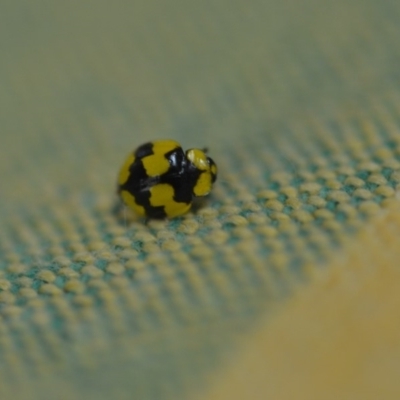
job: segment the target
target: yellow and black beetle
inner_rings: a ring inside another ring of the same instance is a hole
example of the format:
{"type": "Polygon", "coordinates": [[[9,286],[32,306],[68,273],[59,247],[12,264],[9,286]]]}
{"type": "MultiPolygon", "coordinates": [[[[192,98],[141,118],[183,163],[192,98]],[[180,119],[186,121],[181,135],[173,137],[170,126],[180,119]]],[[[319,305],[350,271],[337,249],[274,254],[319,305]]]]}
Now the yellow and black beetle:
{"type": "Polygon", "coordinates": [[[139,215],[151,218],[171,218],[187,213],[191,207],[194,197],[201,197],[209,194],[217,176],[217,167],[213,160],[206,155],[206,150],[190,149],[185,152],[177,141],[170,140],[158,140],[143,144],[128,156],[119,173],[118,180],[118,193],[124,203],[139,215]]]}

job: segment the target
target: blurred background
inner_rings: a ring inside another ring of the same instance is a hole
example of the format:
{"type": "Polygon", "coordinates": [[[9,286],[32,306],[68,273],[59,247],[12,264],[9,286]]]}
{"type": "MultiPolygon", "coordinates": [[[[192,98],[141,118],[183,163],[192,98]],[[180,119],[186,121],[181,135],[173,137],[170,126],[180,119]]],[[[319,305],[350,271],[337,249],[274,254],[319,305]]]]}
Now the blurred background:
{"type": "Polygon", "coordinates": [[[157,1],[117,2],[112,5],[103,1],[70,2],[66,5],[43,0],[38,3],[3,0],[1,16],[2,80],[1,96],[2,146],[5,155],[1,158],[2,181],[8,178],[7,190],[2,191],[5,200],[18,201],[23,192],[33,200],[40,197],[44,189],[53,190],[65,185],[75,192],[84,189],[90,174],[106,182],[104,189],[113,184],[116,166],[120,164],[127,151],[148,139],[170,137],[180,140],[184,146],[225,147],[263,135],[266,141],[289,130],[290,125],[307,124],[306,119],[344,116],[365,111],[369,103],[392,96],[399,77],[397,39],[398,13],[396,2],[385,1],[378,5],[373,1],[336,2],[307,0],[301,1],[202,2],[196,5],[178,1],[166,4],[157,1]]]}
{"type": "Polygon", "coordinates": [[[0,392],[2,399],[103,398],[127,399],[252,398],[256,399],[325,398],[397,398],[400,390],[393,371],[398,371],[397,307],[396,234],[400,232],[396,194],[399,182],[400,58],[400,3],[389,0],[300,0],[206,0],[201,2],[169,1],[23,1],[0,1],[0,304],[0,392]],[[215,191],[203,209],[176,220],[146,224],[134,217],[122,225],[112,214],[117,172],[127,153],[143,142],[160,138],[177,139],[184,148],[207,146],[220,171],[215,191]],[[270,381],[254,371],[269,371],[270,381]],[[347,350],[339,357],[337,347],[347,350]]]}

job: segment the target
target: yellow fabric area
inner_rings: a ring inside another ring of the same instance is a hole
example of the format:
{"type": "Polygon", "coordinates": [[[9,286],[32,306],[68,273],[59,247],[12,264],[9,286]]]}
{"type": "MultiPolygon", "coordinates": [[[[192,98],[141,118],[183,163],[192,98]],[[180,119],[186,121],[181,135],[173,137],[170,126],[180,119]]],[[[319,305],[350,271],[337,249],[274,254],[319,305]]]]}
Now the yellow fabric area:
{"type": "Polygon", "coordinates": [[[400,251],[398,240],[400,236],[400,206],[397,204],[387,212],[377,217],[354,239],[349,238],[340,256],[335,256],[325,271],[313,275],[313,285],[307,289],[298,291],[297,295],[278,309],[272,321],[260,324],[254,333],[250,334],[225,369],[210,378],[212,389],[197,398],[210,400],[275,399],[323,399],[330,400],[346,398],[357,400],[396,399],[400,397],[400,382],[398,378],[400,363],[400,343],[399,339],[400,319],[396,318],[400,305],[399,287],[400,273],[398,266],[400,251]]]}
{"type": "Polygon", "coordinates": [[[147,156],[142,159],[142,162],[148,176],[157,176],[161,175],[165,173],[169,170],[170,166],[169,162],[164,155],[180,146],[177,142],[170,140],[162,141],[155,141],[153,145],[153,152],[154,154],[147,156]]]}

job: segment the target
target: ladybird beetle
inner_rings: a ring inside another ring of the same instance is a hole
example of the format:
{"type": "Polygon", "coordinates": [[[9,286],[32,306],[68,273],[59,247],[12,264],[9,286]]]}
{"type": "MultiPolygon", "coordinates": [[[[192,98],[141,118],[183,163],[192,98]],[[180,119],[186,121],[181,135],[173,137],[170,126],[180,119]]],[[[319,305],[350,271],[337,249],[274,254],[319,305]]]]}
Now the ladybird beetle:
{"type": "Polygon", "coordinates": [[[213,160],[205,154],[207,150],[191,149],[184,152],[180,144],[172,140],[159,140],[143,144],[128,156],[119,173],[118,180],[118,193],[124,203],[139,215],[154,218],[176,217],[189,211],[194,197],[201,197],[209,194],[217,176],[217,167],[213,160]]]}

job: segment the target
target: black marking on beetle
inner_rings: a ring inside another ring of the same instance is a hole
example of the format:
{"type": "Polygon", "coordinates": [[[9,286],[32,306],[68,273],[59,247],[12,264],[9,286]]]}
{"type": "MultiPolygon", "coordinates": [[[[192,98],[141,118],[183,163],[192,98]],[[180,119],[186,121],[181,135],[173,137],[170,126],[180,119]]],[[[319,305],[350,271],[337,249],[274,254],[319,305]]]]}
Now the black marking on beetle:
{"type": "Polygon", "coordinates": [[[142,145],[137,148],[134,154],[136,158],[140,160],[141,159],[147,156],[154,154],[153,149],[153,143],[151,142],[149,142],[142,145]]]}

